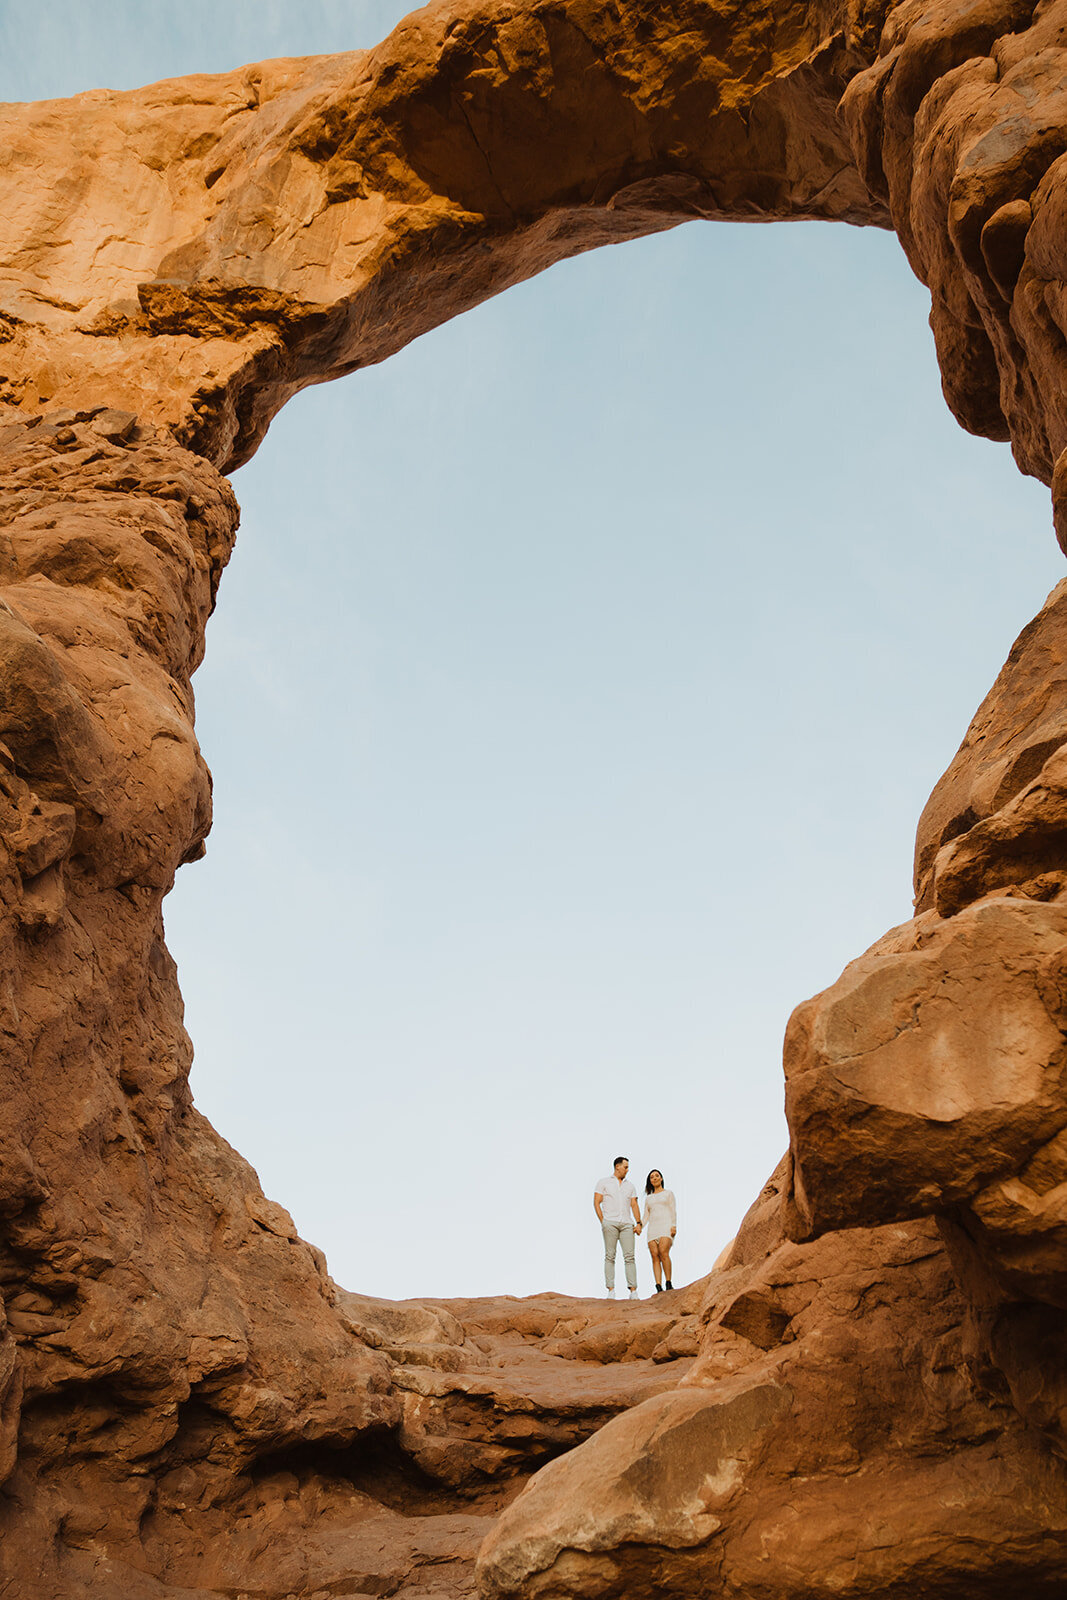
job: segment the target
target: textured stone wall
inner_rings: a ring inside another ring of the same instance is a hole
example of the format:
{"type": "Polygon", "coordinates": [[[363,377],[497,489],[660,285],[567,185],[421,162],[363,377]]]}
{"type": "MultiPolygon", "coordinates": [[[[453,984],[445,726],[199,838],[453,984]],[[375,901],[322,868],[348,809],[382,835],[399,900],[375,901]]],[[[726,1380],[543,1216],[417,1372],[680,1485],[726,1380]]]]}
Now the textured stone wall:
{"type": "Polygon", "coordinates": [[[930,296],[947,401],[966,428],[1012,442],[1020,467],[1048,482],[1066,548],[1067,0],[448,0],[411,17],[378,49],[0,110],[0,1069],[0,1594],[22,1597],[315,1596],[715,1596],[755,1600],[930,1600],[1061,1596],[1067,1588],[1067,594],[1058,589],[1022,636],[918,825],[915,920],[891,932],[792,1018],[784,1050],[791,1145],[723,1263],[668,1311],[570,1302],[386,1306],[339,1292],[287,1216],[191,1105],[180,995],[162,937],[161,900],[210,827],[210,781],[195,740],[190,682],[238,519],[223,473],[252,454],[277,409],[299,388],[383,359],[429,327],[567,255],[697,218],[817,218],[894,228],[930,296]]]}

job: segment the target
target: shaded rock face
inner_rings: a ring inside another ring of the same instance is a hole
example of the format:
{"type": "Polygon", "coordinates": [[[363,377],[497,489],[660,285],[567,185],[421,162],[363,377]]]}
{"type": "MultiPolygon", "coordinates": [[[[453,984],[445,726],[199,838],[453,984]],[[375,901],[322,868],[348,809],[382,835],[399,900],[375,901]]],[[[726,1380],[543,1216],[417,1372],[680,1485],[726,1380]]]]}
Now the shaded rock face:
{"type": "Polygon", "coordinates": [[[1067,0],[621,0],[448,0],[410,18],[378,49],[0,111],[0,910],[0,1593],[21,1597],[364,1596],[718,1596],[757,1600],[950,1600],[1067,1593],[1067,584],[1025,630],[919,822],[915,920],[891,932],[792,1017],[785,1048],[790,1151],[706,1281],[648,1306],[564,1300],[383,1303],[339,1290],[279,1205],[191,1106],[180,995],[162,937],[161,901],[210,827],[210,783],[194,736],[191,680],[238,517],[223,471],[251,455],[277,408],[300,388],[384,358],[420,332],[566,255],[696,218],[819,218],[895,228],[930,297],[947,399],[965,427],[1012,442],[1021,467],[1048,482],[1065,545],[1067,0]]]}
{"type": "Polygon", "coordinates": [[[782,1232],[790,1187],[786,1161],[746,1220],[729,1259],[705,1286],[701,1355],[677,1388],[615,1419],[583,1446],[541,1470],[489,1534],[479,1559],[483,1595],[713,1595],[754,1597],[867,1595],[1050,1596],[1061,1593],[1067,1574],[1067,1468],[1022,1419],[1008,1397],[986,1383],[969,1316],[936,1225],[931,1219],[830,1233],[813,1243],[794,1244],[782,1232]]]}

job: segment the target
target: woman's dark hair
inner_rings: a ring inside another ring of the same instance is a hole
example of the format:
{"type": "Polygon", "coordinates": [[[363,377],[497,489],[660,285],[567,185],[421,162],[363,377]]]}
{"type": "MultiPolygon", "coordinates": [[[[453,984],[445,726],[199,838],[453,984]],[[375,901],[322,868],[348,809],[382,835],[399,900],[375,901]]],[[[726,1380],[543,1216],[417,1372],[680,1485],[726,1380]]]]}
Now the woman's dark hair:
{"type": "Polygon", "coordinates": [[[658,1173],[661,1179],[661,1185],[665,1190],[665,1180],[660,1169],[651,1169],[646,1179],[645,1192],[647,1196],[655,1192],[651,1183],[652,1172],[658,1173]]]}

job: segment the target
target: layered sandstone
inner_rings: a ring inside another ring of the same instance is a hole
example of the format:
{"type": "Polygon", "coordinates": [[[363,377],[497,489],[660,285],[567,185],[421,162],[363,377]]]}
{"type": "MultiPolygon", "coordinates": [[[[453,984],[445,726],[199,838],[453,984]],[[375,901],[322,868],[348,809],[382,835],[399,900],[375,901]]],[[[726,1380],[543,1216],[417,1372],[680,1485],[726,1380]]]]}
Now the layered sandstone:
{"type": "Polygon", "coordinates": [[[1049,1600],[1067,1584],[1067,1466],[1043,1445],[988,1374],[936,1224],[931,1220],[839,1231],[800,1245],[785,1238],[790,1174],[786,1161],[753,1209],[726,1264],[706,1286],[701,1355],[677,1388],[613,1420],[588,1443],[541,1470],[489,1535],[480,1556],[481,1593],[487,1596],[645,1595],[777,1597],[1026,1595],[1049,1600]]]}
{"type": "Polygon", "coordinates": [[[871,45],[877,7],[736,0],[714,7],[688,0],[666,12],[656,5],[464,0],[415,12],[376,52],[279,61],[121,94],[98,91],[70,101],[0,108],[0,214],[5,218],[0,337],[8,341],[0,398],[32,414],[46,407],[119,406],[159,424],[226,471],[249,457],[276,410],[298,389],[382,360],[423,331],[565,256],[700,217],[816,217],[888,225],[888,212],[855,173],[835,104],[871,45]]]}
{"type": "Polygon", "coordinates": [[[298,389],[384,358],[430,326],[569,254],[695,218],[833,219],[895,228],[930,297],[947,399],[966,427],[1013,443],[1020,466],[1051,483],[1065,546],[1066,0],[621,0],[447,0],[411,17],[375,52],[295,61],[0,112],[0,906],[0,1006],[4,1111],[0,1134],[0,1569],[12,1596],[349,1596],[719,1595],[748,1600],[907,1600],[1062,1594],[1067,1586],[1067,1198],[1067,598],[1060,589],[1022,636],[919,823],[916,912],[793,1016],[785,1046],[791,1149],[718,1270],[666,1306],[565,1301],[382,1304],[337,1290],[314,1249],[191,1105],[180,995],[162,937],[161,901],[210,826],[210,781],[195,740],[190,682],[238,518],[223,472],[252,454],[278,407],[298,389]]]}

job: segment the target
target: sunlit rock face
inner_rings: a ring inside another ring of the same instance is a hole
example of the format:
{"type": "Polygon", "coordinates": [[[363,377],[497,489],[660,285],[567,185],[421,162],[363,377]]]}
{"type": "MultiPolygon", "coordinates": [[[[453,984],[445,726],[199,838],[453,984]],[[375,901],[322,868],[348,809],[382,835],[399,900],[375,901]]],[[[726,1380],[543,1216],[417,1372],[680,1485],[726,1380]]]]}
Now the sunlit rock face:
{"type": "Polygon", "coordinates": [[[561,258],[698,217],[838,219],[889,226],[887,205],[858,177],[836,106],[847,81],[872,53],[878,8],[801,1],[658,5],[461,0],[414,13],[377,52],[278,61],[120,94],[97,91],[70,101],[0,107],[0,206],[6,240],[0,283],[6,356],[0,398],[32,415],[47,406],[121,406],[160,424],[226,471],[252,454],[273,414],[299,388],[383,359],[428,328],[561,258]]]}
{"type": "Polygon", "coordinates": [[[223,1596],[717,1596],[746,1600],[958,1600],[1067,1592],[1067,898],[1067,595],[1061,586],[1025,631],[919,822],[915,914],[793,1015],[784,1049],[791,1148],[717,1270],[663,1307],[564,1300],[387,1304],[340,1291],[250,1170],[191,1106],[180,994],[162,936],[161,901],[210,827],[210,782],[194,736],[190,682],[238,518],[223,472],[251,455],[280,405],[300,388],[382,359],[431,326],[569,254],[699,218],[820,219],[895,228],[930,297],[947,399],[965,427],[1013,443],[1021,467],[1049,482],[1065,542],[1067,0],[677,0],[446,0],[409,19],[375,52],[294,61],[0,112],[0,907],[0,1008],[4,1113],[0,1126],[0,1572],[19,1599],[223,1596]]]}

